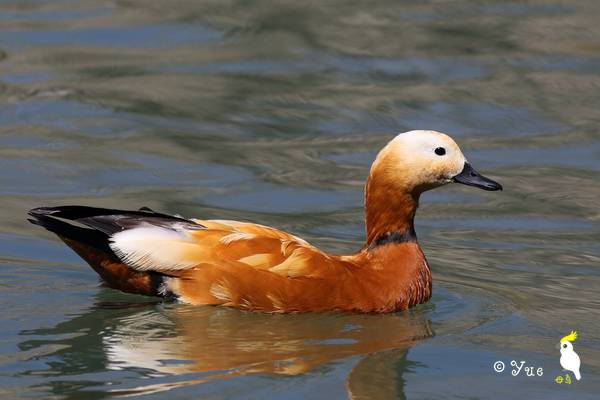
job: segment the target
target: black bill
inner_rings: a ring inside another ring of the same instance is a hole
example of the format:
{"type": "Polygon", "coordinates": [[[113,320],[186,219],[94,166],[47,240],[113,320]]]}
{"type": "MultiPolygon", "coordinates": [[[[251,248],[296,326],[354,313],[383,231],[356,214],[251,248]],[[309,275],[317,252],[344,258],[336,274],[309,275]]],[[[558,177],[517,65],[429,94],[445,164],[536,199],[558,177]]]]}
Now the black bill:
{"type": "Polygon", "coordinates": [[[465,163],[462,171],[457,175],[452,178],[454,182],[477,187],[485,190],[492,191],[502,190],[502,186],[497,182],[485,177],[474,170],[469,163],[465,163]]]}

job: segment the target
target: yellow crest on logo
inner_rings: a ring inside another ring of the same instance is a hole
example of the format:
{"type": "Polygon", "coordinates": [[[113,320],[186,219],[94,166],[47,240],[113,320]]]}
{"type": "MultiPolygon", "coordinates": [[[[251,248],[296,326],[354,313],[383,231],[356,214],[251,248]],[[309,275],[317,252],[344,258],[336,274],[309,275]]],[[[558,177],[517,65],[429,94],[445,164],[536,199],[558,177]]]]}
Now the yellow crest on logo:
{"type": "Polygon", "coordinates": [[[570,334],[565,336],[562,339],[561,337],[560,343],[562,343],[566,341],[573,342],[577,337],[577,332],[572,330],[570,334]]]}

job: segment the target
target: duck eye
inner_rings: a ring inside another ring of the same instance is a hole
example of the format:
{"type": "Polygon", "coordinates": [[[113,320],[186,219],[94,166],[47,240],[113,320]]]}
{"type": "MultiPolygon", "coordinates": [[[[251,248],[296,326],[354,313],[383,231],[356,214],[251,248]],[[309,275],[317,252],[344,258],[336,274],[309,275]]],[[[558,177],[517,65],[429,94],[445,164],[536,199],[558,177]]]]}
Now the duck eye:
{"type": "Polygon", "coordinates": [[[446,152],[445,148],[441,147],[439,147],[434,150],[434,151],[436,155],[441,156],[442,156],[446,154],[446,152]]]}

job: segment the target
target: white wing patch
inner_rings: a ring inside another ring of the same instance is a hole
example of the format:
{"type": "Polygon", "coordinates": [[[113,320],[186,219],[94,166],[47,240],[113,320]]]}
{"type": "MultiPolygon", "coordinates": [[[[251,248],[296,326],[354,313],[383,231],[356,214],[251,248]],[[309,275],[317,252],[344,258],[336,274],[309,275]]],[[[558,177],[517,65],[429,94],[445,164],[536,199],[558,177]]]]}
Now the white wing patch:
{"type": "Polygon", "coordinates": [[[110,247],[125,264],[137,270],[179,270],[192,268],[199,264],[200,248],[187,233],[183,227],[177,229],[177,226],[173,226],[174,230],[147,224],[139,227],[116,233],[110,239],[110,247]]]}

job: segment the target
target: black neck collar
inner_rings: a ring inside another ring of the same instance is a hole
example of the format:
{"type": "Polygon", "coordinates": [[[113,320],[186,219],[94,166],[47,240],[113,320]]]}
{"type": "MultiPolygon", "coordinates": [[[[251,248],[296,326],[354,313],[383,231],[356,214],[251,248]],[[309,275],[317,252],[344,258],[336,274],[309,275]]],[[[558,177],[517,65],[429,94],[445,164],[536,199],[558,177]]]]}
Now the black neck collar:
{"type": "Polygon", "coordinates": [[[411,226],[411,228],[404,231],[394,231],[383,234],[378,237],[368,246],[368,250],[372,250],[378,247],[383,245],[395,243],[396,244],[410,242],[416,242],[417,240],[416,231],[415,233],[414,227],[411,226]]]}

